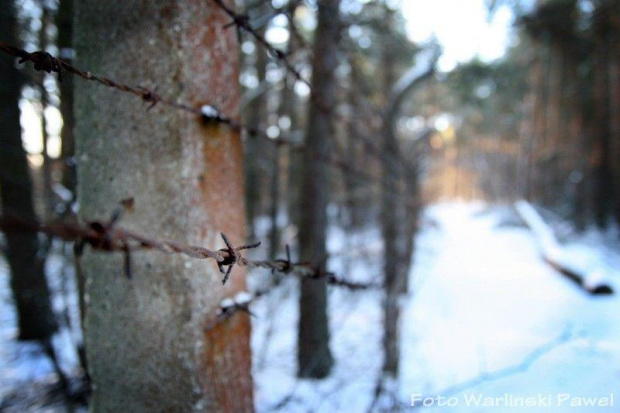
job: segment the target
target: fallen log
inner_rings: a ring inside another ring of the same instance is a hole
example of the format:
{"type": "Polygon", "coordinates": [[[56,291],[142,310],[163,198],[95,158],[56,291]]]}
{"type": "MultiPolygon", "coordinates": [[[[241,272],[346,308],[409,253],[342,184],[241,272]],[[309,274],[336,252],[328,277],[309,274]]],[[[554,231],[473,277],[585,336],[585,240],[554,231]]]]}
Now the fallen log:
{"type": "Polygon", "coordinates": [[[591,268],[573,260],[565,252],[557,240],[551,228],[545,222],[533,206],[525,201],[521,200],[516,202],[514,206],[520,217],[529,228],[537,239],[543,259],[555,269],[592,295],[608,295],[614,293],[610,280],[604,269],[599,267],[591,268]]]}

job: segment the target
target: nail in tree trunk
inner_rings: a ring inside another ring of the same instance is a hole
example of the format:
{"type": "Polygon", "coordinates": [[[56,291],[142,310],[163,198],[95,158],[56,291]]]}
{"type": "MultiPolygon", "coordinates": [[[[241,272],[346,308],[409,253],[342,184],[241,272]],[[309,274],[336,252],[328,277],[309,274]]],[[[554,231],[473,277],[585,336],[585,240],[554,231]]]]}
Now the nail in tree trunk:
{"type": "MultiPolygon", "coordinates": [[[[18,104],[21,92],[21,79],[16,67],[14,59],[6,56],[0,56],[0,126],[0,191],[1,202],[3,215],[12,215],[28,220],[36,220],[33,202],[31,178],[25,151],[22,145],[20,119],[20,114],[18,104]]],[[[57,324],[51,306],[50,294],[44,270],[44,261],[38,256],[39,242],[37,234],[27,233],[7,233],[6,238],[6,254],[11,275],[10,284],[14,298],[18,321],[19,340],[48,340],[56,330],[57,324]]],[[[12,44],[17,44],[15,11],[13,2],[7,1],[0,9],[0,40],[12,44]]]]}
{"type": "MultiPolygon", "coordinates": [[[[326,247],[327,209],[329,198],[329,172],[325,160],[328,156],[330,143],[333,139],[332,117],[336,100],[336,81],[335,74],[338,63],[338,44],[340,35],[339,0],[326,0],[318,3],[318,24],[315,36],[312,83],[314,98],[310,104],[308,126],[306,137],[306,154],[302,171],[302,213],[300,225],[300,260],[311,262],[319,272],[325,270],[327,258],[326,247]]],[[[327,313],[327,285],[325,279],[302,282],[300,301],[300,315],[298,335],[298,373],[299,377],[322,378],[328,375],[334,362],[329,347],[329,329],[327,313]]]]}
{"type": "MultiPolygon", "coordinates": [[[[220,301],[245,288],[245,275],[238,267],[225,287],[214,262],[150,251],[132,253],[132,279],[126,279],[120,254],[105,254],[87,251],[82,261],[87,287],[86,346],[93,393],[91,404],[92,412],[147,411],[252,411],[252,392],[249,317],[241,313],[211,329],[220,301]]],[[[196,116],[162,106],[146,111],[147,105],[134,97],[102,86],[76,82],[75,108],[80,214],[83,219],[106,218],[121,199],[134,198],[133,212],[127,212],[119,225],[152,237],[215,249],[223,246],[218,234],[224,231],[233,242],[243,242],[245,230],[243,187],[242,147],[238,134],[224,125],[204,124],[196,116]]],[[[230,19],[210,1],[145,2],[134,0],[87,0],[76,2],[75,35],[76,65],[130,84],[157,88],[157,93],[198,106],[208,104],[233,117],[238,116],[238,61],[236,32],[225,28],[230,19]]]]}

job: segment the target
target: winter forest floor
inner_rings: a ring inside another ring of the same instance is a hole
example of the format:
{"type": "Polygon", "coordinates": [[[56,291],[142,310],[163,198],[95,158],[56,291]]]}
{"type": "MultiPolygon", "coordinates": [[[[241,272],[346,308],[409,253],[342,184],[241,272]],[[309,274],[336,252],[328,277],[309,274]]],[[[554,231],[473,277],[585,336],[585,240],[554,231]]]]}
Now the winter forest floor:
{"type": "MultiPolygon", "coordinates": [[[[421,233],[417,237],[414,267],[411,273],[410,294],[403,303],[401,346],[401,373],[397,384],[387,385],[374,405],[376,410],[410,410],[411,396],[456,398],[458,405],[433,409],[442,412],[566,411],[587,412],[619,411],[620,394],[615,394],[615,407],[567,407],[572,399],[557,407],[557,395],[568,394],[573,398],[606,397],[620,388],[620,300],[617,296],[590,296],[541,260],[534,237],[521,223],[511,208],[452,203],[433,206],[425,211],[421,233]],[[538,407],[525,408],[504,406],[481,407],[472,402],[478,397],[502,397],[506,394],[529,397],[551,396],[550,404],[543,398],[538,407]]],[[[256,388],[255,399],[257,411],[338,411],[353,412],[368,411],[375,395],[382,362],[382,329],[381,294],[377,292],[352,292],[335,288],[330,289],[331,346],[336,361],[331,378],[320,381],[296,380],[295,375],[295,352],[297,313],[297,285],[295,280],[287,280],[254,305],[252,345],[256,388]]],[[[15,322],[9,294],[6,264],[0,264],[0,410],[13,405],[8,411],[37,411],[48,402],[36,401],[55,381],[49,360],[33,345],[15,343],[15,322]]],[[[378,231],[370,229],[354,235],[332,227],[330,234],[331,269],[357,281],[380,280],[381,243],[378,231]]],[[[620,260],[618,244],[606,245],[608,238],[595,232],[564,238],[564,247],[576,258],[614,274],[614,289],[620,288],[620,260]]],[[[70,351],[63,351],[61,362],[68,369],[77,362],[70,351]]],[[[71,336],[58,338],[58,346],[71,347],[71,336]]],[[[252,283],[264,283],[265,274],[253,275],[252,283]]],[[[59,283],[53,288],[72,288],[59,283]]],[[[64,411],[57,402],[57,409],[46,411],[64,411]]]]}

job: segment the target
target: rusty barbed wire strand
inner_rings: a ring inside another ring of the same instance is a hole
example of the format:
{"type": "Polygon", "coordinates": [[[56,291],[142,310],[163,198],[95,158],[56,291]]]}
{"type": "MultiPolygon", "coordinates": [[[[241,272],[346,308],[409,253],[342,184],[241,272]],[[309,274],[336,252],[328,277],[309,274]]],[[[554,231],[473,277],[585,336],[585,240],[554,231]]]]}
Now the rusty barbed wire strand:
{"type": "Polygon", "coordinates": [[[288,71],[299,81],[311,88],[311,83],[303,77],[300,71],[288,60],[286,52],[277,48],[267,41],[265,37],[252,27],[249,16],[235,12],[232,8],[228,7],[222,0],[212,0],[223,12],[227,14],[231,21],[226,27],[235,26],[242,31],[249,34],[263,47],[273,56],[277,59],[281,61],[288,71]]]}
{"type": "MultiPolygon", "coordinates": [[[[139,86],[136,87],[121,83],[110,78],[92,73],[78,68],[44,51],[28,52],[22,49],[0,41],[0,51],[20,59],[18,63],[32,62],[35,70],[58,74],[60,81],[63,73],[69,73],[88,81],[92,81],[119,91],[132,94],[151,104],[147,109],[151,109],[159,103],[166,106],[198,116],[205,122],[212,122],[224,124],[239,133],[244,132],[249,135],[258,137],[275,145],[288,145],[300,151],[306,151],[305,147],[284,137],[272,138],[264,132],[245,126],[241,123],[221,113],[214,107],[206,105],[199,108],[167,98],[163,98],[150,89],[139,86]]],[[[345,160],[330,156],[313,153],[308,154],[362,181],[376,181],[377,177],[365,171],[355,169],[345,160]]],[[[380,181],[384,178],[379,176],[380,181]]]]}
{"type": "MultiPolygon", "coordinates": [[[[301,75],[300,71],[296,69],[289,60],[286,53],[269,43],[264,36],[252,27],[250,19],[248,15],[235,12],[236,11],[224,4],[223,0],[211,0],[223,11],[228,15],[231,21],[226,27],[235,26],[240,30],[249,34],[270,54],[284,66],[285,70],[291,74],[298,80],[304,83],[310,90],[310,98],[317,106],[320,110],[328,112],[334,112],[336,118],[346,122],[350,121],[347,117],[339,113],[321,101],[314,91],[312,84],[301,75]]],[[[385,153],[373,140],[360,136],[363,148],[365,152],[381,159],[385,159],[397,165],[401,172],[405,171],[409,166],[407,160],[403,158],[401,154],[391,155],[385,153]]],[[[361,118],[371,122],[371,129],[375,128],[372,126],[373,117],[384,112],[381,108],[364,98],[359,101],[362,106],[365,113],[361,118]]],[[[289,24],[293,27],[293,21],[289,19],[289,24]]],[[[281,13],[277,8],[276,12],[281,13]]]]}
{"type": "MultiPolygon", "coordinates": [[[[233,297],[226,298],[221,301],[217,310],[214,319],[207,325],[207,330],[211,330],[238,313],[246,313],[251,316],[255,316],[249,307],[259,299],[271,292],[273,287],[277,287],[278,283],[273,281],[271,283],[254,292],[244,291],[239,292],[233,297]]],[[[380,285],[364,283],[357,283],[340,279],[330,272],[324,272],[328,283],[333,286],[343,287],[353,292],[374,289],[381,289],[380,285]]],[[[279,266],[276,266],[278,272],[294,272],[297,265],[283,260],[278,260],[280,265],[285,265],[286,271],[281,271],[279,266]]],[[[265,268],[272,268],[271,262],[255,262],[251,264],[265,268]]],[[[322,278],[310,275],[307,279],[315,279],[322,278]]],[[[287,245],[287,256],[290,261],[290,252],[287,245]]]]}
{"type": "MultiPolygon", "coordinates": [[[[89,246],[93,251],[108,252],[119,252],[124,253],[126,260],[131,252],[141,250],[155,250],[169,254],[179,253],[194,259],[211,259],[215,261],[220,271],[224,276],[221,283],[226,284],[235,265],[242,267],[267,269],[273,272],[295,275],[301,279],[326,279],[329,284],[356,290],[379,288],[375,285],[352,282],[339,278],[332,272],[318,270],[309,263],[297,262],[292,261],[288,249],[286,258],[270,261],[250,260],[242,256],[241,251],[260,247],[260,242],[234,247],[226,235],[220,233],[226,247],[218,250],[212,250],[198,246],[184,245],[176,242],[156,240],[118,227],[117,224],[120,218],[120,213],[117,208],[108,221],[88,221],[84,224],[62,222],[47,224],[23,219],[17,216],[0,216],[0,231],[7,232],[33,232],[45,234],[67,241],[75,241],[76,251],[80,255],[85,246],[89,246]]],[[[131,278],[130,272],[127,276],[131,278]]]]}
{"type": "Polygon", "coordinates": [[[6,54],[19,58],[19,63],[32,62],[35,70],[50,73],[56,73],[60,82],[64,73],[69,73],[88,81],[92,81],[107,87],[123,92],[132,94],[140,98],[145,102],[150,103],[147,111],[159,104],[183,111],[199,117],[206,123],[213,122],[226,125],[238,132],[245,131],[250,134],[257,135],[258,131],[246,128],[239,122],[230,117],[224,115],[214,107],[207,105],[195,107],[187,103],[180,102],[160,96],[152,89],[140,86],[133,86],[121,83],[110,78],[92,73],[92,72],[80,69],[45,51],[28,52],[23,49],[13,46],[4,42],[0,42],[0,50],[6,54]]]}
{"type": "MultiPolygon", "coordinates": [[[[20,59],[18,63],[32,62],[35,70],[58,74],[60,80],[64,72],[69,73],[88,81],[92,81],[119,91],[132,94],[151,104],[147,110],[152,109],[155,105],[160,104],[198,116],[205,122],[214,122],[224,124],[240,133],[244,132],[252,136],[259,137],[276,145],[288,145],[293,147],[297,150],[306,151],[305,147],[284,137],[274,138],[269,137],[266,133],[246,126],[219,112],[216,108],[206,105],[199,108],[167,98],[163,98],[150,89],[139,86],[136,87],[121,83],[110,78],[92,73],[78,68],[44,51],[28,52],[22,49],[0,41],[0,51],[20,59]]],[[[377,177],[364,171],[356,170],[346,161],[335,157],[310,153],[309,155],[343,171],[361,180],[375,180],[377,177]]]]}
{"type": "MultiPolygon", "coordinates": [[[[223,114],[217,109],[208,105],[204,105],[199,108],[161,96],[151,89],[139,86],[131,86],[91,72],[80,69],[44,51],[27,52],[23,49],[10,45],[4,42],[0,42],[0,51],[20,59],[18,63],[32,62],[36,71],[44,71],[48,73],[57,73],[60,81],[64,72],[75,75],[87,81],[92,81],[119,91],[132,94],[140,98],[151,105],[146,110],[152,109],[155,105],[160,104],[198,116],[205,122],[214,122],[227,125],[238,133],[244,132],[249,135],[259,137],[276,145],[291,145],[300,150],[305,150],[302,146],[291,141],[285,137],[271,138],[264,132],[245,126],[241,123],[223,114]]],[[[347,162],[329,157],[320,156],[321,160],[325,161],[341,169],[346,168],[350,173],[351,169],[347,162]]],[[[227,12],[235,16],[234,22],[244,21],[244,19],[222,4],[227,12]]],[[[254,36],[258,35],[267,47],[273,47],[255,30],[248,31],[254,36]]],[[[372,143],[364,144],[364,148],[372,148],[371,153],[379,153],[378,148],[372,143]]],[[[366,178],[373,179],[376,177],[365,175],[366,178]]],[[[219,4],[222,0],[211,0],[219,4]]],[[[297,78],[298,72],[292,72],[297,78]]]]}

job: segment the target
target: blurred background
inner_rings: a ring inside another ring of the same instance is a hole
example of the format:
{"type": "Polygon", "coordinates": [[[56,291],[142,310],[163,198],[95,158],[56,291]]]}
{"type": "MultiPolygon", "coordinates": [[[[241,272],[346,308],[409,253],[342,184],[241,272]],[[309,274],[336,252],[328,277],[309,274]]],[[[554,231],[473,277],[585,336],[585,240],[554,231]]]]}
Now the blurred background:
{"type": "MultiPolygon", "coordinates": [[[[252,32],[238,27],[240,78],[248,239],[264,242],[254,259],[280,259],[287,251],[303,260],[310,250],[319,252],[329,270],[354,282],[379,284],[381,288],[363,292],[324,286],[323,321],[299,309],[300,282],[256,269],[249,274],[250,290],[272,284],[269,292],[252,304],[252,368],[256,411],[394,411],[425,408],[454,412],[514,410],[505,395],[524,398],[550,395],[552,405],[536,404],[518,411],[614,411],[613,395],[620,386],[620,303],[616,296],[620,260],[620,0],[236,0],[235,10],[246,17],[252,32]],[[320,331],[321,355],[300,356],[297,328],[305,320],[320,331]],[[465,402],[467,395],[504,398],[487,408],[465,402]],[[324,238],[304,241],[304,232],[322,226],[324,238]],[[438,395],[458,400],[457,406],[437,406],[438,395]],[[413,405],[413,396],[434,400],[434,406],[413,405]],[[571,400],[558,405],[559,394],[571,394],[571,400]],[[316,192],[308,199],[309,181],[316,192]]],[[[72,244],[49,236],[2,234],[3,256],[0,269],[0,411],[58,411],[87,409],[90,388],[81,322],[86,300],[72,244]],[[38,297],[35,309],[21,302],[25,291],[38,297]]],[[[72,89],[89,86],[65,73],[62,78],[22,65],[12,79],[7,68],[15,66],[13,59],[2,55],[2,106],[17,100],[21,127],[17,132],[3,123],[0,165],[3,212],[17,208],[42,222],[75,222],[78,208],[72,89]]],[[[0,40],[30,50],[44,50],[70,63],[73,58],[73,0],[2,0],[2,20],[15,22],[16,33],[3,23],[0,40]]]]}

